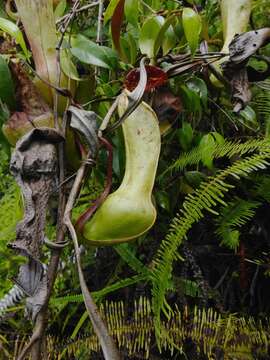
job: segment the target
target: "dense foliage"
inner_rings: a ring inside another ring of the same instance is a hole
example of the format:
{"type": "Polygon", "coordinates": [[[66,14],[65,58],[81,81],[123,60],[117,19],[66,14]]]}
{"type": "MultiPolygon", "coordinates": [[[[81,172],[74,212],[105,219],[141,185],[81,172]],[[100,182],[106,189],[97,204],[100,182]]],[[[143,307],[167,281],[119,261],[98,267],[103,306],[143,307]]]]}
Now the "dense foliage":
{"type": "MultiPolygon", "coordinates": [[[[269,333],[269,292],[270,230],[268,216],[270,209],[269,137],[270,125],[270,78],[250,83],[252,98],[241,112],[234,113],[230,87],[215,84],[208,65],[213,62],[213,57],[202,62],[198,50],[202,41],[208,42],[208,54],[217,54],[223,43],[222,26],[219,2],[215,0],[180,1],[176,0],[113,0],[104,2],[103,17],[99,16],[100,2],[80,1],[80,9],[66,30],[60,54],[61,69],[67,81],[63,88],[70,86],[74,103],[97,113],[100,119],[104,118],[116,97],[124,87],[132,89],[134,79],[127,76],[133,68],[138,68],[142,55],[148,55],[151,65],[161,68],[169,77],[166,85],[156,86],[146,94],[144,100],[151,104],[157,114],[162,135],[161,153],[153,193],[153,201],[157,210],[157,219],[151,230],[129,243],[96,248],[83,243],[82,258],[85,277],[97,303],[103,306],[103,313],[127,359],[153,358],[198,359],[214,358],[219,359],[268,359],[269,333]],[[179,54],[189,54],[177,63],[171,63],[179,54]],[[202,340],[207,334],[211,347],[202,340]],[[175,68],[180,70],[171,76],[175,68]]],[[[49,325],[46,333],[48,340],[49,358],[88,359],[90,350],[97,350],[96,339],[91,338],[92,328],[84,308],[78,280],[73,247],[70,245],[63,251],[58,275],[50,303],[49,325]]],[[[10,62],[19,61],[32,80],[36,74],[31,51],[21,26],[14,30],[1,22],[4,18],[14,22],[15,3],[0,1],[0,118],[1,124],[6,124],[9,117],[25,105],[16,103],[19,90],[14,70],[10,70],[10,62]]],[[[8,166],[12,148],[1,132],[0,165],[0,296],[4,296],[12,286],[12,279],[23,259],[7,249],[7,244],[14,239],[16,224],[22,217],[23,205],[19,189],[9,172],[8,166]]],[[[31,323],[24,320],[22,303],[2,314],[0,326],[0,359],[9,358],[22,347],[31,331],[31,323]]],[[[107,180],[107,158],[105,150],[101,148],[96,166],[85,183],[72,214],[74,223],[102,192],[107,180]]],[[[112,192],[121,184],[125,168],[125,149],[122,129],[118,127],[115,131],[106,133],[106,137],[113,146],[113,161],[112,192]]],[[[248,30],[269,27],[270,8],[268,0],[253,0],[248,30]]],[[[265,45],[250,59],[247,66],[262,72],[269,68],[270,45],[265,45]]],[[[72,8],[74,1],[55,1],[54,11],[60,37],[61,26],[72,8]]],[[[53,203],[46,230],[48,239],[55,239],[55,214],[57,205],[53,203]]],[[[67,151],[68,177],[78,168],[79,158],[67,151]]],[[[44,252],[46,262],[51,253],[47,248],[44,252]]],[[[99,355],[93,351],[93,358],[97,359],[99,355]]],[[[115,114],[112,121],[120,118],[115,114]]]]}

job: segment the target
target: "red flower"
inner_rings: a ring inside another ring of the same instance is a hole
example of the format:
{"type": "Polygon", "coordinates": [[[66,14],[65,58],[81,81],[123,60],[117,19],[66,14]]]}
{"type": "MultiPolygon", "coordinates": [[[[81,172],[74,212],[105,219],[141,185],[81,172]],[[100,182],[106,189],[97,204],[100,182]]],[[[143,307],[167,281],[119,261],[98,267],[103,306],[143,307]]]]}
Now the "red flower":
{"type": "MultiPolygon", "coordinates": [[[[162,86],[167,82],[168,78],[166,73],[161,69],[155,66],[147,65],[146,64],[147,79],[147,83],[145,91],[148,92],[158,87],[162,86]]],[[[135,89],[139,81],[140,72],[139,68],[135,68],[128,73],[125,80],[124,85],[127,90],[131,91],[135,89]]]]}

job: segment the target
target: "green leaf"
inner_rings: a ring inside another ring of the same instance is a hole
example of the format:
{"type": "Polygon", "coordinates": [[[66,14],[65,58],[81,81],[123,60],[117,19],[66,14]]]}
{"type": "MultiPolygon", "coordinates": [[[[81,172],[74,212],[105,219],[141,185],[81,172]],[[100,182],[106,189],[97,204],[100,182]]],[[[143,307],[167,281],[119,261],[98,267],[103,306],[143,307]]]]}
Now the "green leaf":
{"type": "Polygon", "coordinates": [[[163,24],[164,24],[164,18],[161,16],[155,16],[145,21],[142,27],[140,36],[139,41],[139,46],[142,53],[142,54],[146,54],[149,58],[153,58],[155,54],[156,46],[155,46],[158,36],[163,24]]]}
{"type": "Polygon", "coordinates": [[[220,145],[224,144],[225,141],[222,135],[217,132],[211,132],[211,133],[204,135],[201,140],[199,146],[201,150],[202,154],[202,163],[210,169],[214,168],[213,167],[213,154],[217,144],[220,145]]]}
{"type": "Polygon", "coordinates": [[[129,46],[129,55],[130,63],[133,64],[136,62],[137,55],[138,49],[137,51],[138,47],[135,39],[131,33],[128,33],[127,35],[128,41],[127,39],[129,46]]]}
{"type": "Polygon", "coordinates": [[[163,191],[159,191],[155,194],[155,198],[157,203],[161,208],[165,210],[169,213],[170,211],[170,201],[169,197],[168,192],[163,191]]]}
{"type": "Polygon", "coordinates": [[[178,130],[178,136],[179,142],[183,150],[187,151],[190,147],[192,142],[193,136],[193,130],[190,124],[186,122],[183,122],[182,127],[182,128],[178,130]]]}
{"type": "Polygon", "coordinates": [[[199,145],[202,153],[202,161],[204,165],[210,169],[214,168],[213,167],[213,152],[215,148],[215,141],[213,136],[211,135],[213,134],[207,134],[202,137],[202,138],[199,145]]]}
{"type": "Polygon", "coordinates": [[[224,233],[224,237],[221,243],[223,245],[224,245],[229,248],[233,250],[236,250],[239,245],[239,240],[240,232],[237,230],[231,230],[233,231],[228,231],[225,235],[224,233]]]}
{"type": "Polygon", "coordinates": [[[241,118],[239,118],[239,120],[243,125],[252,130],[258,130],[259,126],[257,119],[256,114],[252,107],[251,107],[248,105],[240,112],[241,118]]]}
{"type": "Polygon", "coordinates": [[[118,57],[116,52],[112,49],[108,47],[104,46],[99,46],[98,45],[99,49],[103,55],[105,60],[109,66],[109,67],[113,69],[117,68],[118,64],[118,57]]]}
{"type": "Polygon", "coordinates": [[[64,74],[71,79],[79,81],[80,80],[81,80],[77,71],[77,69],[71,58],[71,55],[69,50],[67,49],[62,49],[61,51],[60,62],[61,68],[64,74]]]}
{"type": "Polygon", "coordinates": [[[2,102],[8,104],[9,108],[14,109],[15,107],[15,92],[13,82],[9,68],[4,58],[0,55],[0,80],[1,78],[0,85],[0,98],[2,102]]]}
{"type": "Polygon", "coordinates": [[[204,180],[205,180],[205,178],[204,174],[198,171],[186,171],[184,174],[184,176],[188,183],[190,185],[194,188],[195,188],[199,187],[200,183],[204,180]]]}
{"type": "Polygon", "coordinates": [[[63,16],[64,13],[66,8],[67,4],[66,0],[61,0],[58,4],[54,12],[55,18],[57,19],[63,16]]]}
{"type": "Polygon", "coordinates": [[[194,54],[195,53],[198,46],[200,33],[201,33],[202,25],[201,19],[200,15],[190,8],[184,8],[182,16],[183,25],[185,36],[189,45],[192,54],[194,54]]]}
{"type": "Polygon", "coordinates": [[[126,243],[123,244],[119,244],[114,246],[114,248],[116,251],[127,264],[135,271],[139,274],[149,275],[149,271],[148,269],[135,255],[131,245],[126,243]]]}
{"type": "Polygon", "coordinates": [[[217,132],[211,132],[211,135],[214,137],[216,144],[221,145],[223,145],[225,142],[225,140],[223,136],[217,132]]]}
{"type": "Polygon", "coordinates": [[[124,10],[127,21],[131,24],[136,27],[138,26],[139,7],[139,0],[126,0],[124,10]]]}
{"type": "Polygon", "coordinates": [[[192,90],[191,90],[184,85],[183,84],[180,88],[182,99],[187,110],[188,110],[194,113],[201,113],[201,109],[200,98],[198,93],[192,90]]]}
{"type": "Polygon", "coordinates": [[[165,33],[164,36],[164,38],[162,44],[163,55],[164,55],[168,54],[170,50],[171,50],[175,47],[176,43],[176,36],[174,32],[173,26],[171,24],[165,33]]]}
{"type": "Polygon", "coordinates": [[[120,1],[121,0],[111,0],[104,14],[104,24],[106,24],[111,18],[112,17],[115,10],[115,9],[120,1]]]}
{"type": "Polygon", "coordinates": [[[161,0],[152,0],[151,7],[155,10],[160,10],[162,5],[161,0]]]}
{"type": "Polygon", "coordinates": [[[117,56],[113,50],[109,48],[97,45],[97,44],[82,35],[76,35],[71,38],[71,54],[84,63],[109,69],[114,67],[117,62],[117,56]]]}
{"type": "Polygon", "coordinates": [[[186,82],[187,87],[191,90],[199,94],[200,97],[203,105],[205,107],[207,107],[207,103],[208,91],[207,87],[205,83],[202,79],[195,77],[190,80],[186,82]]]}
{"type": "Polygon", "coordinates": [[[171,25],[175,23],[175,16],[172,16],[165,20],[161,20],[162,25],[155,41],[154,50],[154,54],[156,55],[157,54],[160,47],[161,45],[163,48],[163,53],[165,54],[174,46],[176,41],[174,31],[172,26],[171,25]]]}
{"type": "Polygon", "coordinates": [[[24,40],[23,35],[18,26],[9,20],[4,18],[0,18],[0,29],[5,32],[7,33],[14,38],[15,38],[16,42],[20,45],[26,57],[28,57],[28,51],[24,40]]]}

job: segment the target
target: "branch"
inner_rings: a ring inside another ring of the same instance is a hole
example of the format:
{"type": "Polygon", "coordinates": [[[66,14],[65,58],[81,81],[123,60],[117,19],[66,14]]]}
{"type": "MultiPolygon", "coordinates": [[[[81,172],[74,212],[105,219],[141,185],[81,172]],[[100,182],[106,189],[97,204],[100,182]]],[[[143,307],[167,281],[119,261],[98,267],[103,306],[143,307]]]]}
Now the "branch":
{"type": "MultiPolygon", "coordinates": [[[[82,12],[98,5],[99,5],[99,1],[96,2],[82,6],[81,8],[75,10],[75,12],[76,14],[82,12]]],[[[59,24],[66,21],[69,16],[69,14],[67,14],[65,15],[56,21],[56,24],[59,24]]]]}
{"type": "Polygon", "coordinates": [[[99,0],[99,4],[98,17],[97,34],[96,40],[97,44],[101,45],[102,43],[102,32],[103,14],[103,9],[104,7],[103,0],[99,0]]]}
{"type": "MultiPolygon", "coordinates": [[[[84,300],[85,306],[87,310],[93,326],[95,332],[100,342],[103,353],[105,360],[120,360],[120,356],[111,336],[110,336],[107,328],[98,311],[98,309],[88,289],[86,284],[81,266],[80,251],[78,243],[77,235],[73,225],[71,221],[71,214],[76,200],[78,196],[85,173],[88,162],[86,160],[81,166],[78,172],[68,199],[65,211],[64,218],[64,223],[67,227],[72,238],[74,245],[76,257],[78,271],[80,284],[84,300]]],[[[87,159],[89,159],[89,153],[87,159]]]]}

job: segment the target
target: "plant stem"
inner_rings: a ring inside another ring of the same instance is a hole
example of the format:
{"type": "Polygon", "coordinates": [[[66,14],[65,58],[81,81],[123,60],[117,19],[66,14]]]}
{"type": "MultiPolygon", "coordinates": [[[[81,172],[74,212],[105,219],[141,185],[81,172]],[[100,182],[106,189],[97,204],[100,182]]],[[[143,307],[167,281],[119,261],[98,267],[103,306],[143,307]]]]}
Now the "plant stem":
{"type": "Polygon", "coordinates": [[[102,32],[103,14],[103,9],[104,7],[103,0],[99,0],[98,20],[97,31],[97,35],[96,40],[97,44],[101,45],[102,43],[102,32]]]}
{"type": "MultiPolygon", "coordinates": [[[[100,342],[103,353],[105,360],[120,360],[120,355],[117,349],[111,336],[110,336],[107,328],[99,313],[98,309],[87,287],[82,270],[81,266],[80,251],[78,243],[77,235],[73,225],[71,221],[71,214],[76,200],[78,196],[85,173],[87,166],[87,160],[81,166],[78,172],[68,199],[65,211],[64,218],[64,223],[68,229],[72,238],[74,245],[77,263],[77,265],[80,283],[85,305],[95,332],[100,342]]],[[[90,158],[88,153],[87,159],[90,158]]]]}

